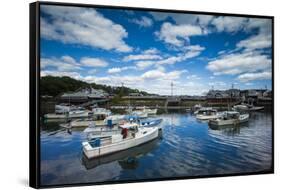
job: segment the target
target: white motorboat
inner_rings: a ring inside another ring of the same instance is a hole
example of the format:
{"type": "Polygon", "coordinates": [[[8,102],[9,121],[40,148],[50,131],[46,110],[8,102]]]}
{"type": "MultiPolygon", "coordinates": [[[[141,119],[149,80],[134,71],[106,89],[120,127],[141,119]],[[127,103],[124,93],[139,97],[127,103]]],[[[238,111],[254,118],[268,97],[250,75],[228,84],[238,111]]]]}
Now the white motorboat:
{"type": "Polygon", "coordinates": [[[239,112],[235,111],[226,111],[221,117],[214,119],[209,120],[209,124],[212,125],[218,126],[233,125],[239,125],[239,124],[247,122],[249,119],[249,114],[240,114],[239,112]]]}
{"type": "Polygon", "coordinates": [[[220,116],[217,111],[218,110],[212,109],[214,108],[204,107],[206,108],[202,108],[198,110],[195,112],[196,116],[197,119],[202,120],[216,119],[217,118],[220,116]]]}
{"type": "Polygon", "coordinates": [[[82,118],[89,117],[91,114],[91,112],[87,110],[72,110],[74,111],[70,111],[65,113],[60,114],[56,113],[52,113],[46,114],[44,116],[45,119],[65,119],[78,118],[82,118]]]}
{"type": "Polygon", "coordinates": [[[157,109],[152,109],[148,108],[145,106],[141,107],[138,107],[139,110],[145,113],[147,113],[147,115],[156,115],[157,113],[157,109]]]}
{"type": "Polygon", "coordinates": [[[72,111],[80,111],[78,110],[82,111],[85,110],[85,109],[81,107],[68,104],[64,103],[60,104],[55,105],[55,113],[58,114],[62,114],[72,111]]]}
{"type": "Polygon", "coordinates": [[[83,150],[83,151],[85,155],[88,159],[94,158],[106,155],[123,150],[124,150],[143,144],[152,140],[158,137],[159,129],[158,127],[147,127],[149,128],[141,127],[139,128],[137,124],[134,124],[130,124],[119,125],[122,129],[121,133],[102,138],[96,138],[90,141],[88,141],[82,142],[83,150]]]}
{"type": "Polygon", "coordinates": [[[92,109],[93,117],[97,120],[102,120],[111,115],[111,111],[104,108],[94,108],[92,109]]]}
{"type": "Polygon", "coordinates": [[[241,105],[237,105],[233,106],[233,110],[236,111],[259,111],[264,109],[264,106],[256,106],[248,104],[239,104],[241,105]]]}
{"type": "Polygon", "coordinates": [[[241,104],[242,105],[237,105],[233,106],[233,110],[238,111],[248,111],[248,109],[249,111],[248,106],[241,104]]]}
{"type": "Polygon", "coordinates": [[[104,123],[108,125],[114,125],[118,124],[125,119],[125,115],[111,115],[109,116],[104,119],[104,123]]]}
{"type": "Polygon", "coordinates": [[[131,114],[132,115],[136,116],[140,118],[147,118],[148,117],[148,113],[143,111],[132,111],[131,114]]]}

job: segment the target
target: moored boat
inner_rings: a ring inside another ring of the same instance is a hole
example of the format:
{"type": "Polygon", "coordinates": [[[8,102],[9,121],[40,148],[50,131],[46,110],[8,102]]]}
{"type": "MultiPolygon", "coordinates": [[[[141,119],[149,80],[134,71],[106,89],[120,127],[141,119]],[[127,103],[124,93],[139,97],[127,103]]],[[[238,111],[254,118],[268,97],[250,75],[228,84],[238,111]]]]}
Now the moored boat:
{"type": "Polygon", "coordinates": [[[200,120],[204,120],[215,119],[219,117],[220,116],[217,111],[217,110],[214,109],[209,107],[204,107],[206,108],[202,108],[197,111],[196,111],[195,115],[196,113],[196,118],[200,120]]]}
{"type": "Polygon", "coordinates": [[[106,155],[123,150],[124,150],[143,144],[152,140],[158,137],[159,129],[158,127],[150,127],[148,128],[144,127],[140,127],[140,128],[136,125],[123,125],[119,127],[123,128],[122,129],[121,133],[112,135],[108,137],[104,138],[96,138],[90,141],[86,141],[82,143],[83,149],[83,151],[85,155],[89,159],[106,155]]]}
{"type": "Polygon", "coordinates": [[[240,114],[239,112],[235,111],[226,111],[228,112],[224,112],[224,113],[221,117],[214,119],[209,120],[209,125],[221,126],[232,125],[239,125],[239,124],[247,122],[249,119],[249,115],[248,113],[244,114],[240,114]]]}
{"type": "Polygon", "coordinates": [[[91,112],[87,110],[73,110],[75,111],[71,111],[64,113],[60,114],[56,113],[52,113],[46,114],[44,116],[45,119],[61,119],[78,118],[82,118],[89,117],[91,114],[91,112]]]}

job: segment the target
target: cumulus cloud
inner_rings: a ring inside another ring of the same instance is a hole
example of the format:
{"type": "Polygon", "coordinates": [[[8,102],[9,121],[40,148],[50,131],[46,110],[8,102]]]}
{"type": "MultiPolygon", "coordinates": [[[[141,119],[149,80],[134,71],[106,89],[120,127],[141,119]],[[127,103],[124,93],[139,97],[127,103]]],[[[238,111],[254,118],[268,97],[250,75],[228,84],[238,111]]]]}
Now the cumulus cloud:
{"type": "Polygon", "coordinates": [[[50,68],[55,69],[60,72],[67,72],[74,71],[83,70],[83,67],[105,67],[109,64],[107,62],[103,60],[98,58],[87,57],[83,57],[79,60],[81,61],[77,61],[73,58],[70,56],[66,55],[58,58],[54,57],[46,58],[47,57],[42,57],[40,61],[41,67],[41,69],[45,70],[50,68]]]}
{"type": "Polygon", "coordinates": [[[105,67],[109,64],[107,62],[101,59],[97,58],[86,57],[82,57],[80,61],[80,62],[83,66],[94,67],[105,67]]]}
{"type": "Polygon", "coordinates": [[[248,19],[244,17],[237,17],[223,16],[219,16],[221,17],[216,17],[216,18],[212,20],[211,24],[215,26],[217,31],[220,32],[224,32],[222,31],[229,32],[237,32],[239,30],[243,29],[247,23],[248,19]]]}
{"type": "Polygon", "coordinates": [[[55,76],[59,77],[63,76],[67,76],[75,79],[80,80],[82,79],[82,76],[77,72],[69,72],[59,71],[43,70],[45,71],[41,71],[41,74],[40,72],[41,77],[48,76],[55,76]]]}
{"type": "Polygon", "coordinates": [[[160,40],[162,40],[166,43],[179,47],[181,47],[185,45],[185,44],[189,44],[189,37],[198,35],[202,35],[205,33],[204,32],[201,27],[192,25],[185,24],[181,25],[175,25],[168,22],[166,22],[162,24],[160,31],[156,33],[160,40]]]}
{"type": "Polygon", "coordinates": [[[239,74],[247,72],[253,72],[270,68],[271,66],[271,60],[268,56],[259,54],[260,53],[252,52],[244,52],[240,53],[235,53],[222,56],[208,63],[206,68],[211,71],[214,72],[215,75],[228,74],[232,75],[239,74]]]}
{"type": "Polygon", "coordinates": [[[143,16],[139,19],[135,19],[129,20],[132,22],[139,25],[141,27],[151,27],[153,24],[153,20],[145,16],[143,16]]]}
{"type": "Polygon", "coordinates": [[[181,62],[186,60],[197,56],[201,54],[201,53],[205,48],[201,46],[197,45],[193,45],[195,46],[190,46],[183,48],[183,50],[184,52],[174,56],[170,56],[162,59],[160,60],[145,60],[137,61],[136,64],[138,68],[143,69],[144,69],[153,65],[157,66],[166,65],[172,65],[178,62],[181,62]]]}
{"type": "Polygon", "coordinates": [[[162,55],[161,57],[158,53],[160,52],[155,48],[151,48],[149,49],[148,49],[144,51],[140,54],[134,54],[128,55],[123,58],[123,61],[129,62],[127,61],[147,60],[153,60],[162,59],[162,55]]]}
{"type": "Polygon", "coordinates": [[[114,74],[119,73],[126,70],[132,69],[136,69],[136,67],[132,66],[127,66],[125,67],[115,67],[108,69],[107,73],[108,72],[110,74],[114,74]]]}
{"type": "Polygon", "coordinates": [[[84,8],[61,6],[51,6],[45,5],[41,7],[41,11],[46,14],[51,18],[48,19],[41,17],[40,22],[41,36],[46,39],[60,41],[64,43],[71,44],[75,44],[89,46],[94,48],[98,48],[106,50],[115,50],[121,52],[129,52],[133,48],[126,44],[127,43],[123,40],[128,37],[127,31],[120,25],[113,22],[109,19],[105,18],[102,14],[98,13],[95,9],[89,8],[84,8]]]}
{"type": "Polygon", "coordinates": [[[239,75],[237,79],[242,82],[247,82],[257,80],[270,80],[272,77],[271,71],[265,71],[263,72],[251,73],[247,73],[239,75]]]}

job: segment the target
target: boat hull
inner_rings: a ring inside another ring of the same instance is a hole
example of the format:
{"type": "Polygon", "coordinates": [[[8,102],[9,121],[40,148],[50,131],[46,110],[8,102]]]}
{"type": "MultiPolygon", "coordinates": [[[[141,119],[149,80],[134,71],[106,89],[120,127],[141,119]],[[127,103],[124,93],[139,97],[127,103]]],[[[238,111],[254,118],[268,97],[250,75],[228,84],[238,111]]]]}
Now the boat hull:
{"type": "Polygon", "coordinates": [[[219,119],[215,120],[210,120],[209,123],[210,125],[217,126],[225,126],[229,125],[233,126],[234,125],[238,125],[243,123],[248,122],[249,118],[249,115],[248,114],[246,115],[245,116],[238,119],[233,119],[223,120],[219,119]]]}
{"type": "Polygon", "coordinates": [[[220,116],[216,115],[196,115],[196,118],[200,120],[205,120],[216,119],[220,116]]]}
{"type": "Polygon", "coordinates": [[[90,144],[89,142],[84,142],[82,143],[83,147],[83,151],[85,155],[88,159],[90,159],[106,155],[120,151],[124,150],[143,144],[152,140],[158,137],[158,133],[159,133],[158,127],[152,127],[154,128],[149,128],[145,130],[148,131],[144,134],[140,135],[138,135],[134,138],[126,140],[123,140],[119,142],[104,146],[98,147],[93,148],[90,144]]]}

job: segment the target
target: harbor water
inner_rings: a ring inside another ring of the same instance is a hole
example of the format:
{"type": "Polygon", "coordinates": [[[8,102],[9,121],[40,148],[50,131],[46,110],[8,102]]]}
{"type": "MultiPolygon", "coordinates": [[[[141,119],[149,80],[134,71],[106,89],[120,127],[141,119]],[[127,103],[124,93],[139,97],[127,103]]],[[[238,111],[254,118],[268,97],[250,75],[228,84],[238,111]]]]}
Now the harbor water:
{"type": "Polygon", "coordinates": [[[199,121],[191,113],[170,112],[155,116],[164,120],[161,124],[162,129],[162,135],[157,139],[143,145],[103,157],[90,160],[86,159],[83,155],[81,142],[86,139],[83,128],[70,131],[61,128],[57,122],[43,123],[41,127],[41,185],[71,184],[112,181],[154,179],[173,177],[190,177],[206,175],[230,174],[267,171],[271,169],[272,159],[272,116],[270,112],[257,112],[251,113],[249,122],[239,127],[210,128],[207,122],[199,121]]]}

